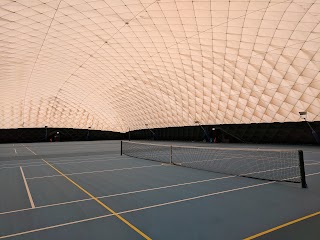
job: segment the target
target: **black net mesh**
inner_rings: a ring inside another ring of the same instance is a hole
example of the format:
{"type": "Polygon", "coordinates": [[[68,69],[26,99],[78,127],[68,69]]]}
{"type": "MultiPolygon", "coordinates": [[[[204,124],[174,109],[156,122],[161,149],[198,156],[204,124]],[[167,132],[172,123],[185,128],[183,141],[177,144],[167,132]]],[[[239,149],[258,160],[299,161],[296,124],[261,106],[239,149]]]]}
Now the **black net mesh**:
{"type": "Polygon", "coordinates": [[[144,159],[166,163],[170,163],[181,166],[220,173],[274,181],[283,181],[301,183],[301,176],[298,150],[285,150],[263,149],[226,148],[208,148],[200,147],[178,146],[160,145],[132,142],[123,142],[123,154],[134,157],[144,159]]]}
{"type": "Polygon", "coordinates": [[[270,150],[248,149],[226,149],[190,147],[184,147],[172,146],[172,162],[175,164],[187,167],[210,171],[240,176],[269,180],[279,181],[300,182],[300,172],[298,150],[270,150]]]}
{"type": "Polygon", "coordinates": [[[123,154],[133,157],[144,159],[161,162],[166,163],[170,163],[170,152],[171,146],[167,145],[162,145],[148,144],[132,142],[125,142],[125,141],[121,144],[123,144],[123,154]]]}

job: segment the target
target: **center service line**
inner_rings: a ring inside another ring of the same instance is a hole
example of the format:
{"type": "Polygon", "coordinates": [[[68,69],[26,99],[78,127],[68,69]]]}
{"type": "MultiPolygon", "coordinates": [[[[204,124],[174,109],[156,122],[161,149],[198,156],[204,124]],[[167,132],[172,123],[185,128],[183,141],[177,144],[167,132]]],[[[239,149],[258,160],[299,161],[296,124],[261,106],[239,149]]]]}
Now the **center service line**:
{"type": "MultiPolygon", "coordinates": [[[[152,239],[136,227],[128,221],[113,210],[105,204],[92,194],[86,190],[78,184],[63,173],[47,161],[44,159],[42,159],[44,162],[60,174],[64,177],[74,185],[89,196],[107,210],[113,214],[119,219],[143,237],[148,240],[152,240],[152,239]]],[[[27,147],[26,148],[35,155],[37,155],[37,154],[27,147]]]]}

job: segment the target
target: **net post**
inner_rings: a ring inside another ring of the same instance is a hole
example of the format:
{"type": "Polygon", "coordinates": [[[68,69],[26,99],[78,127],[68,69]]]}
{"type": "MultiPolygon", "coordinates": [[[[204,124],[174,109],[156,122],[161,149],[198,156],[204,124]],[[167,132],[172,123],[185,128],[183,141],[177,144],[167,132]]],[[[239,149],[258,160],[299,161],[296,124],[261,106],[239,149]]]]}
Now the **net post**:
{"type": "Polygon", "coordinates": [[[170,164],[172,164],[172,145],[170,145],[170,164]]]}
{"type": "Polygon", "coordinates": [[[304,160],[303,152],[302,150],[298,150],[299,158],[299,165],[300,169],[301,181],[302,188],[307,188],[307,185],[305,175],[304,160]]]}
{"type": "Polygon", "coordinates": [[[123,142],[121,140],[121,156],[123,152],[123,142]]]}

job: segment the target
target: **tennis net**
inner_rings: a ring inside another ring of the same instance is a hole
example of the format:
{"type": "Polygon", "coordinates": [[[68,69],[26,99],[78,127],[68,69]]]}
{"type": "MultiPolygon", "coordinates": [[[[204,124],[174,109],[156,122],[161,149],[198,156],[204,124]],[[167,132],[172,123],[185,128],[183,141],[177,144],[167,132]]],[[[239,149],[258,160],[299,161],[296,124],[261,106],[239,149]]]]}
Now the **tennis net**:
{"type": "Polygon", "coordinates": [[[137,158],[144,159],[197,169],[226,174],[272,181],[281,181],[297,183],[301,183],[303,188],[307,187],[304,168],[303,153],[301,150],[256,149],[244,148],[227,148],[180,146],[162,145],[145,143],[128,141],[121,141],[121,154],[137,158]]]}

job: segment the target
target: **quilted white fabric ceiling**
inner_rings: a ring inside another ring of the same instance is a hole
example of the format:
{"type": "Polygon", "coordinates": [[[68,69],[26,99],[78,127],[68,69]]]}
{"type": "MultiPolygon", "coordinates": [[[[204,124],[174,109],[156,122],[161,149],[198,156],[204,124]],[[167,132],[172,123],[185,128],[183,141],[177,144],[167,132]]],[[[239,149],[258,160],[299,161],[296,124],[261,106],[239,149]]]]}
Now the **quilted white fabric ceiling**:
{"type": "Polygon", "coordinates": [[[299,111],[307,111],[309,121],[320,121],[320,0],[169,0],[0,0],[0,128],[55,127],[89,128],[124,132],[135,129],[160,127],[194,125],[195,120],[203,124],[282,122],[299,121],[299,111]]]}

